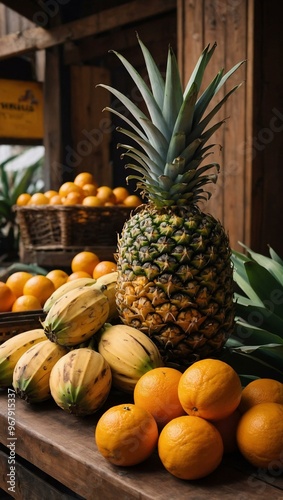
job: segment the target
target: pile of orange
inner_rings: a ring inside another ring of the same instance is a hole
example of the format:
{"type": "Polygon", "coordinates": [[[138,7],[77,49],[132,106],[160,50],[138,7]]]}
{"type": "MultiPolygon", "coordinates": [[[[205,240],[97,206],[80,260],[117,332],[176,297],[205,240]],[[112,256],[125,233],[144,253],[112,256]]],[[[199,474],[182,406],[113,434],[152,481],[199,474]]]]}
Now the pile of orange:
{"type": "Polygon", "coordinates": [[[99,187],[90,172],[82,172],[77,175],[73,181],[69,181],[62,184],[58,191],[53,190],[49,190],[43,193],[37,192],[32,195],[28,193],[22,193],[18,198],[16,202],[17,206],[48,205],[70,205],[99,206],[107,206],[120,205],[130,207],[138,207],[142,202],[140,197],[136,195],[132,195],[125,187],[121,186],[113,188],[104,185],[99,187]]]}
{"type": "Polygon", "coordinates": [[[45,275],[37,275],[24,271],[18,271],[11,274],[5,282],[0,282],[0,312],[17,312],[39,310],[43,308],[45,302],[55,290],[68,281],[83,277],[94,278],[96,279],[104,275],[117,270],[117,264],[113,261],[100,260],[98,256],[93,252],[87,251],[83,251],[76,254],[70,263],[71,271],[69,274],[63,270],[59,269],[54,269],[50,271],[45,275]]]}
{"type": "Polygon", "coordinates": [[[170,473],[178,478],[189,480],[199,479],[213,472],[221,463],[224,453],[239,451],[255,467],[283,467],[283,384],[275,380],[267,379],[258,379],[249,383],[243,390],[239,377],[232,367],[221,360],[211,359],[204,359],[193,364],[182,373],[174,368],[166,367],[155,368],[144,374],[136,384],[133,395],[134,403],[114,406],[105,412],[98,421],[95,433],[95,439],[98,450],[112,464],[126,466],[141,463],[156,449],[163,465],[170,473]],[[156,422],[157,436],[153,426],[152,419],[156,422]]]}

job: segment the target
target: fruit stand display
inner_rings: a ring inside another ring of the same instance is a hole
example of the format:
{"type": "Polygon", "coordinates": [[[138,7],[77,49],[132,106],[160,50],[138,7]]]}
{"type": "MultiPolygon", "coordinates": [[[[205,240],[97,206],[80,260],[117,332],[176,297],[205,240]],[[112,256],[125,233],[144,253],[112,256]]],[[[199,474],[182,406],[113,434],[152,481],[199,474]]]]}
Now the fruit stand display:
{"type": "MultiPolygon", "coordinates": [[[[209,123],[236,86],[203,118],[205,111],[216,93],[241,64],[237,65],[226,74],[221,71],[198,99],[202,77],[215,48],[205,47],[183,95],[175,57],[170,47],[165,82],[147,49],[138,39],[148,71],[152,92],[123,56],[117,54],[139,88],[148,108],[152,122],[127,98],[114,89],[103,85],[121,100],[141,125],[143,131],[125,117],[134,131],[120,130],[144,149],[144,154],[134,147],[123,145],[126,155],[139,163],[130,166],[137,171],[137,186],[147,194],[148,202],[139,206],[124,224],[118,239],[116,264],[110,269],[104,264],[99,271],[99,258],[91,252],[83,252],[87,276],[66,281],[57,287],[46,276],[29,278],[23,285],[23,291],[40,290],[39,299],[43,314],[37,329],[18,333],[0,345],[0,434],[3,471],[1,486],[17,498],[30,498],[28,491],[44,491],[40,498],[60,497],[65,490],[66,495],[87,499],[113,498],[168,499],[229,497],[236,494],[241,498],[282,498],[283,442],[282,293],[282,259],[270,248],[270,258],[265,258],[247,249],[247,256],[231,251],[226,233],[220,222],[197,208],[198,201],[208,196],[202,187],[217,180],[217,174],[208,173],[215,163],[200,166],[212,146],[206,143],[223,121],[209,127],[209,123]],[[252,312],[260,313],[261,323],[252,324],[252,312]]],[[[80,258],[74,257],[71,268],[75,274],[80,258]]],[[[8,295],[8,284],[2,284],[2,290],[11,302],[13,297],[8,295]]]]}
{"type": "Polygon", "coordinates": [[[136,195],[131,195],[126,188],[119,186],[113,189],[108,186],[98,186],[90,173],[82,172],[75,177],[74,181],[64,182],[58,191],[50,190],[43,193],[37,192],[33,194],[23,193],[18,197],[15,207],[16,219],[20,229],[21,245],[20,253],[22,263],[35,263],[49,267],[54,265],[63,267],[68,265],[68,261],[81,250],[87,249],[95,251],[102,259],[113,259],[113,255],[116,250],[117,236],[120,232],[125,221],[129,217],[132,210],[141,203],[141,199],[136,195]]]}

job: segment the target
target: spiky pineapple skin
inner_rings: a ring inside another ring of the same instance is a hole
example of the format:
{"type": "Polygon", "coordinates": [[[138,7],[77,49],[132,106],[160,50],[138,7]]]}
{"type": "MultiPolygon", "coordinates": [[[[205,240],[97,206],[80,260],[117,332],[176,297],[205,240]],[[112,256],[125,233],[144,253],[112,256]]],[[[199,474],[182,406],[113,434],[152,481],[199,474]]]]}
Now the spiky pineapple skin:
{"type": "Polygon", "coordinates": [[[119,315],[123,323],[136,328],[147,334],[157,345],[166,364],[175,364],[186,367],[196,360],[218,354],[233,330],[234,324],[233,281],[233,271],[231,261],[231,251],[228,237],[221,223],[211,215],[202,212],[196,207],[175,207],[159,209],[149,204],[141,206],[125,224],[118,240],[117,257],[118,274],[116,300],[119,315]]]}

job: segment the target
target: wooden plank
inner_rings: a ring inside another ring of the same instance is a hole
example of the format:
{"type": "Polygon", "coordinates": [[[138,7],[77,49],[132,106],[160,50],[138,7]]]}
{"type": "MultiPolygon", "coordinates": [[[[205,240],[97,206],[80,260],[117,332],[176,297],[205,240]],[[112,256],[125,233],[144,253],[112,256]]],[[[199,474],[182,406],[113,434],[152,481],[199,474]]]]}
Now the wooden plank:
{"type": "MultiPolygon", "coordinates": [[[[220,184],[222,190],[224,211],[223,214],[223,222],[226,229],[228,231],[231,243],[236,250],[240,249],[237,241],[244,241],[245,233],[245,225],[250,216],[247,212],[245,204],[246,162],[245,152],[246,130],[246,88],[245,84],[246,80],[246,64],[244,64],[228,81],[225,85],[225,93],[240,83],[244,83],[227,101],[224,108],[225,117],[229,117],[223,129],[224,133],[223,138],[223,159],[221,183],[220,184]]],[[[225,69],[228,70],[240,61],[247,60],[247,46],[246,42],[247,22],[247,1],[236,3],[227,2],[227,7],[225,23],[225,69]]]]}
{"type": "Polygon", "coordinates": [[[88,171],[92,173],[98,185],[112,185],[112,169],[109,156],[109,146],[111,138],[111,124],[110,113],[107,111],[101,112],[105,107],[110,105],[110,94],[100,87],[95,87],[99,83],[110,84],[110,72],[105,68],[100,68],[92,66],[71,66],[70,71],[71,85],[71,116],[70,114],[73,158],[73,176],[82,171],[88,171]]]}
{"type": "Polygon", "coordinates": [[[0,41],[0,60],[9,57],[47,48],[70,41],[81,39],[87,36],[94,35],[131,23],[170,11],[176,7],[176,0],[168,0],[165,2],[162,0],[156,0],[152,2],[141,3],[139,0],[135,0],[125,5],[118,6],[112,9],[108,9],[93,15],[47,30],[40,27],[32,28],[19,33],[12,33],[1,38],[0,41]]]}
{"type": "MultiPolygon", "coordinates": [[[[118,31],[114,30],[99,36],[99,42],[93,36],[84,38],[75,43],[71,42],[67,42],[64,46],[64,63],[68,65],[73,64],[81,64],[83,62],[97,58],[103,58],[103,64],[108,67],[108,54],[109,50],[114,49],[119,52],[122,51],[124,56],[128,59],[133,56],[135,62],[135,66],[140,66],[144,64],[142,54],[139,50],[136,36],[131,25],[118,31]]],[[[151,48],[158,45],[163,48],[165,56],[167,52],[168,41],[177,53],[176,32],[176,18],[174,12],[164,13],[161,18],[148,19],[135,26],[135,30],[139,35],[145,45],[151,48]]],[[[111,69],[121,64],[118,58],[111,57],[111,69]]]]}
{"type": "Polygon", "coordinates": [[[74,495],[68,488],[64,487],[35,467],[31,468],[30,464],[26,462],[17,460],[15,461],[16,475],[15,487],[10,483],[7,480],[10,469],[8,462],[9,456],[6,449],[0,445],[0,468],[2,473],[0,477],[0,487],[9,494],[16,500],[44,500],[63,500],[74,499],[74,495]]]}
{"type": "MultiPolygon", "coordinates": [[[[21,457],[87,500],[112,500],[117,497],[129,500],[164,500],[196,498],[206,500],[208,496],[213,500],[221,498],[229,500],[236,490],[239,497],[254,500],[264,499],[269,495],[275,500],[282,500],[283,478],[277,475],[264,476],[251,467],[240,456],[227,457],[214,473],[200,481],[180,481],[169,474],[162,465],[156,453],[140,465],[128,468],[112,466],[101,456],[96,447],[94,439],[94,431],[97,420],[103,411],[110,405],[131,401],[129,395],[123,395],[116,392],[111,395],[103,409],[88,417],[80,418],[68,414],[56,406],[52,401],[36,405],[29,405],[16,397],[15,407],[16,436],[14,441],[16,453],[21,457]]],[[[7,412],[7,391],[0,391],[0,441],[5,447],[12,440],[7,440],[8,435],[7,412]]]]}
{"type": "Polygon", "coordinates": [[[62,126],[61,119],[61,91],[60,52],[59,47],[55,47],[46,51],[46,58],[45,77],[46,81],[51,83],[44,85],[44,100],[45,104],[44,117],[44,131],[45,161],[47,166],[44,170],[45,179],[44,179],[46,189],[58,189],[63,182],[64,166],[61,164],[63,156],[62,126]]]}
{"type": "Polygon", "coordinates": [[[245,175],[244,198],[245,213],[244,230],[244,241],[246,245],[251,246],[252,224],[252,191],[253,177],[252,173],[253,127],[254,103],[253,97],[254,89],[253,81],[254,73],[254,30],[255,23],[254,8],[254,0],[249,0],[247,7],[247,34],[246,38],[247,50],[247,57],[246,72],[247,78],[245,86],[246,86],[246,103],[245,126],[246,133],[245,144],[245,175]]]}

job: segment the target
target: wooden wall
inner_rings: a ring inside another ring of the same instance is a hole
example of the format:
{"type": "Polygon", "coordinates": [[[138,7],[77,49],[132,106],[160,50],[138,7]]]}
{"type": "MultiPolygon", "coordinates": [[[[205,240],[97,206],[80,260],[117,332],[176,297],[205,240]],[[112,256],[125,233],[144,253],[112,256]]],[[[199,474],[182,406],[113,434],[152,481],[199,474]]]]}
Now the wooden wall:
{"type": "MultiPolygon", "coordinates": [[[[216,132],[211,142],[215,144],[213,157],[210,159],[219,163],[221,168],[217,184],[210,189],[212,196],[209,201],[203,208],[210,212],[222,222],[229,233],[231,245],[236,248],[237,241],[250,242],[250,173],[251,165],[247,163],[244,146],[247,134],[246,123],[249,104],[248,87],[245,82],[229,99],[222,108],[215,119],[214,123],[226,118],[225,124],[216,132]]],[[[248,58],[249,46],[249,41],[247,37],[249,18],[247,1],[238,2],[222,1],[215,2],[206,0],[191,2],[180,0],[178,4],[178,36],[179,56],[184,82],[188,81],[189,76],[199,56],[206,45],[217,43],[217,47],[207,69],[207,73],[203,83],[207,85],[222,67],[227,71],[237,63],[248,58]]],[[[247,65],[240,68],[228,81],[215,97],[215,104],[221,100],[226,92],[242,81],[247,82],[247,65]]]]}
{"type": "MultiPolygon", "coordinates": [[[[178,39],[179,57],[184,81],[186,81],[201,51],[206,44],[217,42],[217,48],[209,65],[206,82],[216,75],[219,68],[223,67],[228,70],[239,61],[246,60],[246,64],[230,79],[225,87],[226,91],[242,80],[244,84],[231,97],[218,116],[227,119],[225,124],[215,137],[215,142],[222,145],[222,149],[215,147],[214,158],[222,165],[217,185],[213,189],[213,195],[205,208],[221,220],[229,233],[231,246],[239,250],[243,250],[238,241],[243,242],[259,252],[268,254],[268,245],[272,246],[279,254],[283,256],[283,239],[280,234],[283,220],[283,200],[281,192],[283,183],[282,155],[283,151],[282,133],[283,129],[283,70],[282,61],[283,31],[281,26],[283,15],[283,3],[279,0],[204,0],[194,1],[178,0],[178,39]]],[[[219,93],[218,100],[223,95],[223,91],[219,93]]]]}

